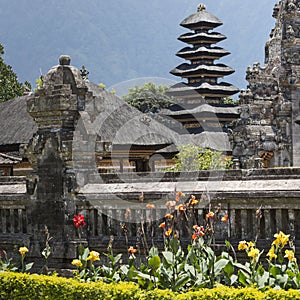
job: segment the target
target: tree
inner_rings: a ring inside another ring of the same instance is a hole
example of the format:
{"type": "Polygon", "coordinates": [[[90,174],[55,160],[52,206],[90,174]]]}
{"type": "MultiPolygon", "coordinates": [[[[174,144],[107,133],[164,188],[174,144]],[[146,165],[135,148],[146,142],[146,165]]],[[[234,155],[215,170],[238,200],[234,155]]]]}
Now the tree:
{"type": "Polygon", "coordinates": [[[159,112],[163,108],[168,108],[172,103],[172,98],[166,95],[166,91],[170,87],[162,85],[157,85],[151,82],[149,82],[140,87],[137,86],[133,88],[129,89],[129,93],[123,97],[123,101],[124,100],[139,110],[145,113],[151,112],[154,113],[159,112]]]}
{"type": "Polygon", "coordinates": [[[199,147],[194,145],[179,145],[178,148],[179,152],[174,158],[174,167],[171,169],[174,171],[192,171],[205,170],[228,169],[231,164],[231,160],[225,156],[219,151],[214,151],[210,149],[204,148],[199,147]]]}
{"type": "MultiPolygon", "coordinates": [[[[11,66],[6,64],[5,64],[4,60],[2,56],[4,55],[4,48],[0,43],[0,102],[1,102],[23,95],[25,88],[22,83],[18,82],[18,80],[17,76],[13,71],[11,66]]],[[[30,83],[24,83],[27,87],[30,83]]]]}

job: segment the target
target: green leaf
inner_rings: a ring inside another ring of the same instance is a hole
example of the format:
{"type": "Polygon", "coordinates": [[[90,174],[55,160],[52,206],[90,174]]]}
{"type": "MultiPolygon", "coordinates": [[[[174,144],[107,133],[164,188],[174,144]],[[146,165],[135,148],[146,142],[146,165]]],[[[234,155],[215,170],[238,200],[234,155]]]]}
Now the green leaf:
{"type": "Polygon", "coordinates": [[[249,275],[242,270],[238,270],[238,279],[239,283],[246,287],[247,286],[249,285],[249,275]]]}
{"type": "Polygon", "coordinates": [[[29,263],[25,265],[25,272],[29,271],[32,267],[34,263],[29,263]]]}
{"type": "Polygon", "coordinates": [[[176,238],[172,238],[170,242],[170,245],[174,252],[175,253],[177,253],[180,247],[179,240],[176,238]]]}
{"type": "Polygon", "coordinates": [[[168,265],[172,265],[174,262],[174,256],[172,252],[168,251],[163,251],[162,253],[165,260],[168,265]]]}
{"type": "Polygon", "coordinates": [[[271,275],[272,275],[275,279],[277,275],[281,274],[281,270],[280,267],[274,266],[272,266],[269,271],[271,275]]]}
{"type": "Polygon", "coordinates": [[[155,256],[151,257],[148,261],[148,264],[149,268],[153,270],[154,272],[159,268],[161,264],[161,260],[159,256],[155,256]]]}
{"type": "Polygon", "coordinates": [[[228,263],[229,261],[226,259],[221,259],[217,261],[214,265],[214,272],[217,277],[228,263]]]}
{"type": "Polygon", "coordinates": [[[196,277],[196,270],[194,266],[192,265],[188,265],[187,263],[184,267],[185,272],[189,273],[192,277],[196,277]]]}
{"type": "Polygon", "coordinates": [[[158,256],[159,254],[158,248],[156,247],[152,247],[149,252],[149,255],[150,257],[154,256],[158,256]]]}
{"type": "Polygon", "coordinates": [[[269,272],[264,271],[263,274],[258,276],[258,280],[257,285],[258,283],[258,288],[261,289],[265,287],[266,285],[267,287],[269,276],[269,272]]]}
{"type": "Polygon", "coordinates": [[[224,272],[228,278],[230,278],[234,272],[234,267],[232,263],[230,262],[228,262],[224,268],[224,270],[223,268],[224,272]]]}
{"type": "Polygon", "coordinates": [[[86,261],[88,257],[90,252],[89,248],[84,248],[84,249],[81,259],[85,261],[86,261]]]}

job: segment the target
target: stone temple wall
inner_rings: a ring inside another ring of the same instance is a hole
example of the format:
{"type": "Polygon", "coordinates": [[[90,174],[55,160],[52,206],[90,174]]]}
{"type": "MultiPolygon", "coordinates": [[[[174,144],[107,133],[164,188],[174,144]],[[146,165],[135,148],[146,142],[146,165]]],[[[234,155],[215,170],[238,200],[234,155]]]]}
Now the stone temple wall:
{"type": "Polygon", "coordinates": [[[300,128],[297,122],[299,111],[300,69],[299,65],[300,49],[300,1],[288,0],[283,0],[274,6],[273,16],[276,21],[265,47],[265,62],[264,67],[257,63],[247,69],[246,78],[249,84],[246,90],[242,90],[240,96],[240,118],[236,123],[232,134],[233,148],[233,154],[240,162],[241,168],[251,168],[257,166],[259,161],[264,167],[300,166],[299,154],[300,148],[300,128]]]}

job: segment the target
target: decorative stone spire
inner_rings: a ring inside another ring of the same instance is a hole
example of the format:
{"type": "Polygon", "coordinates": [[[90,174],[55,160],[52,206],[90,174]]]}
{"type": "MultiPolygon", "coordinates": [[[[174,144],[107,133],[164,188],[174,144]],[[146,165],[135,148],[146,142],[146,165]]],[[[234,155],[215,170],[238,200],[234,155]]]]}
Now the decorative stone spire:
{"type": "Polygon", "coordinates": [[[61,55],[59,58],[59,64],[62,65],[70,65],[71,59],[71,57],[67,55],[61,55]]]}
{"type": "Polygon", "coordinates": [[[206,5],[204,4],[199,4],[197,8],[198,13],[200,11],[206,10],[206,5]]]}
{"type": "Polygon", "coordinates": [[[37,233],[32,242],[37,252],[40,256],[40,249],[37,247],[44,238],[43,229],[46,224],[50,232],[62,233],[60,235],[56,234],[55,240],[57,251],[54,255],[56,258],[70,255],[69,251],[73,251],[66,242],[69,238],[76,237],[68,217],[73,215],[75,211],[74,196],[76,188],[75,172],[73,168],[73,153],[72,146],[74,139],[74,130],[80,115],[80,111],[84,109],[87,91],[88,89],[77,68],[70,66],[70,56],[64,55],[59,58],[59,65],[51,68],[44,78],[42,86],[37,89],[35,93],[28,98],[27,105],[28,112],[34,120],[38,129],[36,133],[26,149],[26,155],[32,164],[33,172],[31,176],[27,178],[28,183],[30,198],[27,209],[29,217],[34,218],[34,222],[30,219],[28,223],[35,223],[37,227],[37,233]]]}

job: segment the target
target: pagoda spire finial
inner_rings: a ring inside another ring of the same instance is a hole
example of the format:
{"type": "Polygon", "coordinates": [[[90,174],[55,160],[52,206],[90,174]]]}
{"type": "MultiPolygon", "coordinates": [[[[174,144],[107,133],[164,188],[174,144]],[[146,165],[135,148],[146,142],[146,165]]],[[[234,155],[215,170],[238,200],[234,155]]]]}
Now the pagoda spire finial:
{"type": "Polygon", "coordinates": [[[199,12],[205,10],[206,10],[206,5],[201,3],[201,4],[198,5],[197,10],[199,12]]]}

